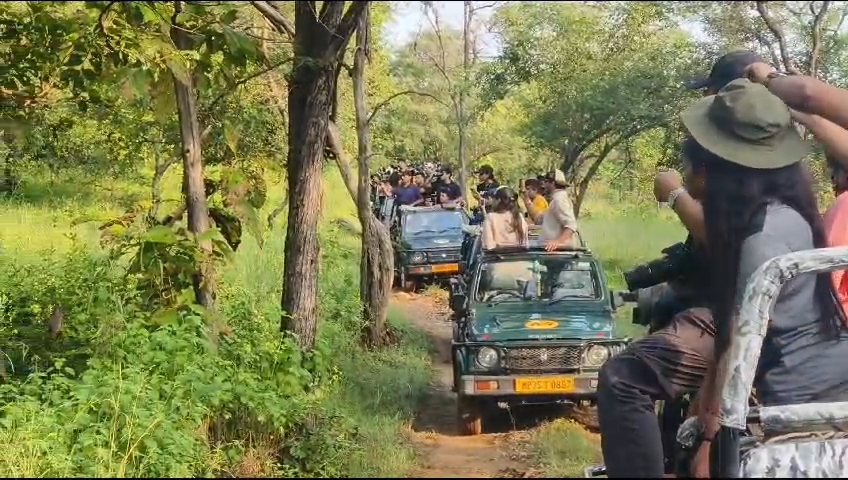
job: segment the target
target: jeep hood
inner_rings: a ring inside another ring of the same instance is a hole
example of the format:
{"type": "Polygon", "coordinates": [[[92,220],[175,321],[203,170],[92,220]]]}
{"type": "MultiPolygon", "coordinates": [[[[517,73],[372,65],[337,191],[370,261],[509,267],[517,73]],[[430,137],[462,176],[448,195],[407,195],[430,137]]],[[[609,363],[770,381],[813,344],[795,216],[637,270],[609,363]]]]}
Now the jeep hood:
{"type": "Polygon", "coordinates": [[[473,337],[480,341],[514,341],[548,339],[577,339],[582,340],[613,339],[613,319],[610,312],[599,309],[589,309],[583,312],[487,312],[482,308],[476,312],[477,314],[470,326],[473,337]]]}

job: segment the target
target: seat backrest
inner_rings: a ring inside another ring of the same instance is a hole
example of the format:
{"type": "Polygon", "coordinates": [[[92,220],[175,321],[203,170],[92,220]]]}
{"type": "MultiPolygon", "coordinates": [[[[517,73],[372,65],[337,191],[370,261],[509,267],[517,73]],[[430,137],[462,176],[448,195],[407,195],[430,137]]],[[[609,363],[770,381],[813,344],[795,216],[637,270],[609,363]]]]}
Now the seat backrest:
{"type": "MultiPolygon", "coordinates": [[[[719,422],[726,427],[743,430],[749,420],[749,399],[769,319],[769,313],[783,285],[799,274],[837,270],[848,267],[848,248],[840,247],[796,252],[776,257],[764,263],[754,272],[745,290],[731,347],[722,360],[724,370],[728,372],[722,386],[719,422]]],[[[786,437],[782,440],[777,440],[755,447],[743,454],[738,473],[741,478],[803,478],[848,477],[848,438],[786,437]]],[[[821,426],[826,430],[831,425],[848,421],[848,402],[759,407],[758,412],[759,422],[766,428],[778,430],[807,428],[821,426]]]]}

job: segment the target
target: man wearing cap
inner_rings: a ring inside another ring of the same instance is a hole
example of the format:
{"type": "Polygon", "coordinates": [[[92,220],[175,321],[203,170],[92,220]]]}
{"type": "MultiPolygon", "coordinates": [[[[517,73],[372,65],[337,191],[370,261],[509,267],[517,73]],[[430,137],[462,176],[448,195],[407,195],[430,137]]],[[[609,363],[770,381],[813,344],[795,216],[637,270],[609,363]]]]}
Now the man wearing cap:
{"type": "Polygon", "coordinates": [[[493,168],[487,164],[479,167],[474,173],[477,174],[479,183],[476,187],[476,192],[475,197],[479,198],[479,194],[486,192],[491,192],[500,186],[494,175],[493,168]]]}
{"type": "Polygon", "coordinates": [[[560,247],[573,244],[573,235],[578,232],[577,222],[572,203],[567,191],[567,184],[564,173],[557,168],[550,176],[553,189],[549,206],[542,216],[540,239],[546,242],[546,251],[552,251],[560,247]]]}
{"type": "Polygon", "coordinates": [[[764,61],[761,57],[752,51],[748,50],[736,50],[728,53],[717,59],[708,76],[696,78],[689,83],[690,88],[696,90],[705,89],[705,95],[714,95],[722,88],[733,80],[741,78],[746,78],[746,68],[750,65],[755,63],[764,61]]]}

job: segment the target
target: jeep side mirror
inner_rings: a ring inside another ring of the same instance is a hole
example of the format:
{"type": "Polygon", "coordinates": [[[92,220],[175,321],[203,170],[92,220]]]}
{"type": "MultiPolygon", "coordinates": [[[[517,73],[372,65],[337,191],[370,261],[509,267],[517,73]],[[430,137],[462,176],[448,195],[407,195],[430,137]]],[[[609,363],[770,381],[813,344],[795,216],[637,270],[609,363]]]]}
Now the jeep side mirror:
{"type": "Polygon", "coordinates": [[[610,294],[611,304],[612,308],[614,311],[623,306],[625,302],[618,292],[610,290],[610,294]]]}
{"type": "Polygon", "coordinates": [[[451,310],[458,313],[464,311],[467,298],[467,296],[465,292],[458,290],[454,290],[450,296],[450,306],[449,304],[451,310]]]}

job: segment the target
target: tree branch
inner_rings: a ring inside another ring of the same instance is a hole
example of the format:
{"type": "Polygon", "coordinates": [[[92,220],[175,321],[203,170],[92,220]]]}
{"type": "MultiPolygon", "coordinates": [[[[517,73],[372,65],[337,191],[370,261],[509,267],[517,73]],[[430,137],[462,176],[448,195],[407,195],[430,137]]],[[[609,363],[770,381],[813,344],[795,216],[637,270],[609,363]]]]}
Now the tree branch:
{"type": "Polygon", "coordinates": [[[287,36],[293,40],[295,37],[295,28],[276,8],[265,1],[251,1],[251,3],[271,24],[278,32],[287,36]]]}
{"type": "Polygon", "coordinates": [[[389,104],[393,100],[398,97],[405,95],[415,95],[428,97],[447,107],[450,106],[435,96],[428,93],[410,90],[406,90],[393,94],[386,99],[375,106],[368,118],[366,122],[370,125],[375,116],[379,111],[381,109],[389,104]]]}
{"type": "Polygon", "coordinates": [[[205,110],[211,111],[220,101],[228,95],[231,94],[244,84],[276,69],[287,63],[291,62],[292,58],[289,58],[264,68],[248,76],[238,80],[233,84],[231,88],[223,92],[213,99],[205,110]]]}
{"type": "Polygon", "coordinates": [[[831,3],[830,1],[824,1],[818,12],[816,12],[814,2],[810,2],[809,7],[814,16],[811,26],[811,49],[807,61],[807,67],[810,76],[818,78],[818,62],[821,50],[821,37],[822,23],[831,3]]]}
{"type": "Polygon", "coordinates": [[[338,55],[341,50],[346,46],[354,32],[359,22],[360,17],[364,14],[367,7],[370,2],[366,1],[357,1],[351,3],[341,20],[333,35],[333,39],[329,42],[327,53],[329,58],[338,55]]]}
{"type": "Polygon", "coordinates": [[[781,28],[771,15],[768,9],[766,1],[756,1],[756,7],[760,16],[768,28],[777,40],[780,53],[786,72],[795,69],[794,65],[789,55],[785,36],[781,28]]]}

